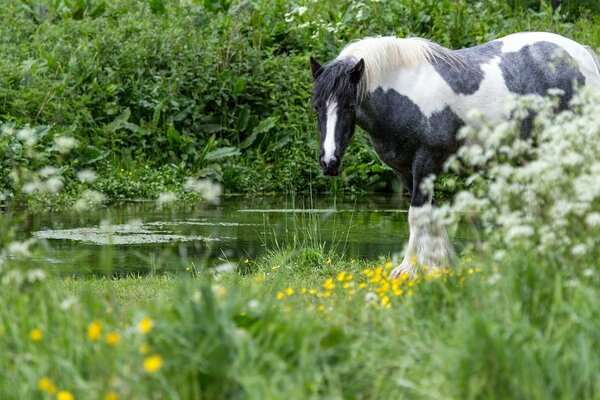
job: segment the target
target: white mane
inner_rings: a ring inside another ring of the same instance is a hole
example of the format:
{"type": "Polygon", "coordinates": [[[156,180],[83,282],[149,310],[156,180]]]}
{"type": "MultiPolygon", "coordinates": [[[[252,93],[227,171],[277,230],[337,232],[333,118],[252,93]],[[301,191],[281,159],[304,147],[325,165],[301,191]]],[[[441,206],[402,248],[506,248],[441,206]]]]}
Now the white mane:
{"type": "Polygon", "coordinates": [[[436,57],[458,66],[463,64],[461,58],[450,50],[424,39],[416,38],[398,38],[394,36],[386,36],[384,37],[368,37],[349,44],[338,55],[337,59],[349,58],[357,60],[364,59],[365,63],[365,69],[359,85],[359,100],[375,88],[377,78],[392,70],[402,66],[409,68],[421,64],[430,62],[436,57]]]}

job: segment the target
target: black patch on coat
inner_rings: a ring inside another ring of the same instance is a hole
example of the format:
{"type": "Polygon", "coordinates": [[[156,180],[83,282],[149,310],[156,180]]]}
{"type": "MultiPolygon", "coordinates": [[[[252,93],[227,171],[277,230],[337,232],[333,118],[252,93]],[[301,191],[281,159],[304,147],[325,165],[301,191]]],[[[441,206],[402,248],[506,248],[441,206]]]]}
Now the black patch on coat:
{"type": "MultiPolygon", "coordinates": [[[[458,149],[459,143],[456,138],[457,130],[465,124],[448,106],[428,117],[423,114],[417,105],[406,96],[400,94],[392,89],[385,91],[379,87],[367,97],[358,108],[357,123],[369,134],[375,150],[382,161],[391,167],[412,192],[412,198],[419,204],[422,196],[418,196],[420,180],[430,174],[439,174],[443,168],[443,164],[450,155],[458,149]],[[427,158],[427,163],[416,162],[416,155],[427,158]]],[[[422,205],[410,203],[414,206],[422,205]]]]}
{"type": "Polygon", "coordinates": [[[486,44],[470,48],[453,51],[453,53],[459,57],[461,61],[447,61],[438,57],[432,63],[435,69],[449,85],[456,94],[470,95],[476,92],[479,88],[484,78],[484,74],[480,66],[487,63],[493,58],[501,55],[502,42],[491,42],[486,44]]]}
{"type": "Polygon", "coordinates": [[[575,85],[581,86],[585,84],[585,78],[579,69],[578,64],[574,58],[570,56],[568,52],[559,46],[549,42],[539,42],[522,47],[519,51],[503,54],[499,65],[507,87],[511,92],[524,95],[528,94],[547,95],[548,90],[554,88],[560,89],[565,92],[560,98],[560,110],[566,109],[574,93],[575,85]]]}

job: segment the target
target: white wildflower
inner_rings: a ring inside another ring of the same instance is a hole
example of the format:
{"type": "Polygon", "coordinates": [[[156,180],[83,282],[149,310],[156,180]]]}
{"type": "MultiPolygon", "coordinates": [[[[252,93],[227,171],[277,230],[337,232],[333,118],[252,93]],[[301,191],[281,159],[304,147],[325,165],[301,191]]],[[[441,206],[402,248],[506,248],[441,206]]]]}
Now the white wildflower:
{"type": "Polygon", "coordinates": [[[46,278],[46,274],[44,270],[37,268],[33,268],[35,269],[30,269],[26,271],[26,279],[29,283],[33,283],[41,281],[45,279],[46,278]]]}
{"type": "Polygon", "coordinates": [[[193,178],[188,178],[184,185],[184,190],[192,191],[201,194],[202,198],[207,201],[213,203],[217,202],[220,197],[222,193],[222,185],[209,179],[202,179],[198,180],[193,178]]]}
{"type": "Polygon", "coordinates": [[[68,296],[59,303],[59,308],[63,311],[67,311],[72,308],[72,306],[76,304],[79,300],[76,296],[68,296]]]}
{"type": "Polygon", "coordinates": [[[586,224],[590,227],[595,227],[600,226],[600,213],[595,212],[587,215],[585,220],[586,224]]]}
{"type": "Polygon", "coordinates": [[[159,205],[162,205],[172,203],[176,201],[177,199],[177,195],[172,192],[168,191],[160,194],[156,200],[159,205]]]}
{"type": "Polygon", "coordinates": [[[523,225],[516,225],[518,226],[513,226],[509,228],[505,234],[504,239],[506,243],[511,243],[515,241],[530,237],[535,233],[533,228],[531,226],[523,225]]]}
{"type": "Polygon", "coordinates": [[[372,292],[368,292],[365,296],[365,299],[367,303],[377,303],[379,300],[379,298],[376,293],[372,292]]]}
{"type": "Polygon", "coordinates": [[[17,133],[17,139],[19,140],[25,145],[30,147],[36,144],[37,140],[37,137],[34,130],[28,127],[27,127],[20,129],[17,133]]]}
{"type": "Polygon", "coordinates": [[[9,243],[6,249],[9,256],[20,258],[30,258],[32,255],[30,248],[35,242],[34,238],[23,241],[17,241],[9,243]]]}
{"type": "Polygon", "coordinates": [[[63,182],[61,178],[59,177],[53,176],[44,181],[43,186],[43,190],[48,193],[55,194],[61,191],[63,187],[63,182]]]}
{"type": "Polygon", "coordinates": [[[77,177],[81,182],[86,183],[92,183],[96,180],[98,176],[96,172],[90,169],[84,169],[86,170],[82,170],[77,173],[77,177]]]}
{"type": "Polygon", "coordinates": [[[22,191],[27,194],[31,194],[42,190],[42,184],[39,182],[29,182],[25,184],[24,184],[22,188],[22,191]]]}
{"type": "Polygon", "coordinates": [[[105,200],[105,196],[101,193],[95,190],[89,189],[84,190],[79,199],[76,201],[74,206],[76,210],[81,211],[97,207],[101,205],[105,200]]]}
{"type": "Polygon", "coordinates": [[[60,171],[58,168],[51,166],[46,166],[44,167],[38,171],[39,176],[43,178],[47,178],[51,176],[57,175],[60,171]]]}
{"type": "Polygon", "coordinates": [[[574,246],[573,246],[571,250],[571,254],[574,256],[579,256],[584,255],[587,251],[587,246],[584,244],[578,244],[574,246]]]}
{"type": "Polygon", "coordinates": [[[60,136],[54,138],[54,141],[56,149],[62,154],[66,154],[68,153],[78,145],[78,141],[72,137],[68,136],[60,136]]]}

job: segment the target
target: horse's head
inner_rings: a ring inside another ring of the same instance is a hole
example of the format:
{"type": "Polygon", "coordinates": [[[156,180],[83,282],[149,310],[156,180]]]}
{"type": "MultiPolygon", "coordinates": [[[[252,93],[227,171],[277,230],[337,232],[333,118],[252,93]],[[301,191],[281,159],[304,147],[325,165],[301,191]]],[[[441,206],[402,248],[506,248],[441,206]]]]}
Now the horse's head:
{"type": "Polygon", "coordinates": [[[324,174],[334,176],[339,174],[342,157],[354,132],[356,117],[356,106],[359,83],[364,71],[364,60],[344,59],[337,59],[324,66],[320,65],[312,56],[310,60],[314,83],[314,89],[312,103],[318,117],[318,125],[320,133],[320,149],[319,162],[324,174]]]}

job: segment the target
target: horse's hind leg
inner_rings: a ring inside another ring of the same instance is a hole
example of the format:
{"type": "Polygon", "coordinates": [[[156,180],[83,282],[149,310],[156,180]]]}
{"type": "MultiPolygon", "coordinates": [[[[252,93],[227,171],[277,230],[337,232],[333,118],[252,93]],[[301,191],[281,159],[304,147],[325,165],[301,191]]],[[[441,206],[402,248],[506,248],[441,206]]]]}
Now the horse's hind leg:
{"type": "Polygon", "coordinates": [[[422,194],[420,187],[422,180],[435,171],[430,166],[430,160],[426,159],[419,162],[418,158],[413,169],[413,188],[408,216],[409,228],[409,240],[405,256],[401,264],[391,272],[391,277],[399,277],[403,272],[413,276],[419,266],[431,269],[449,267],[453,257],[453,252],[445,228],[433,217],[432,194],[422,194]]]}

